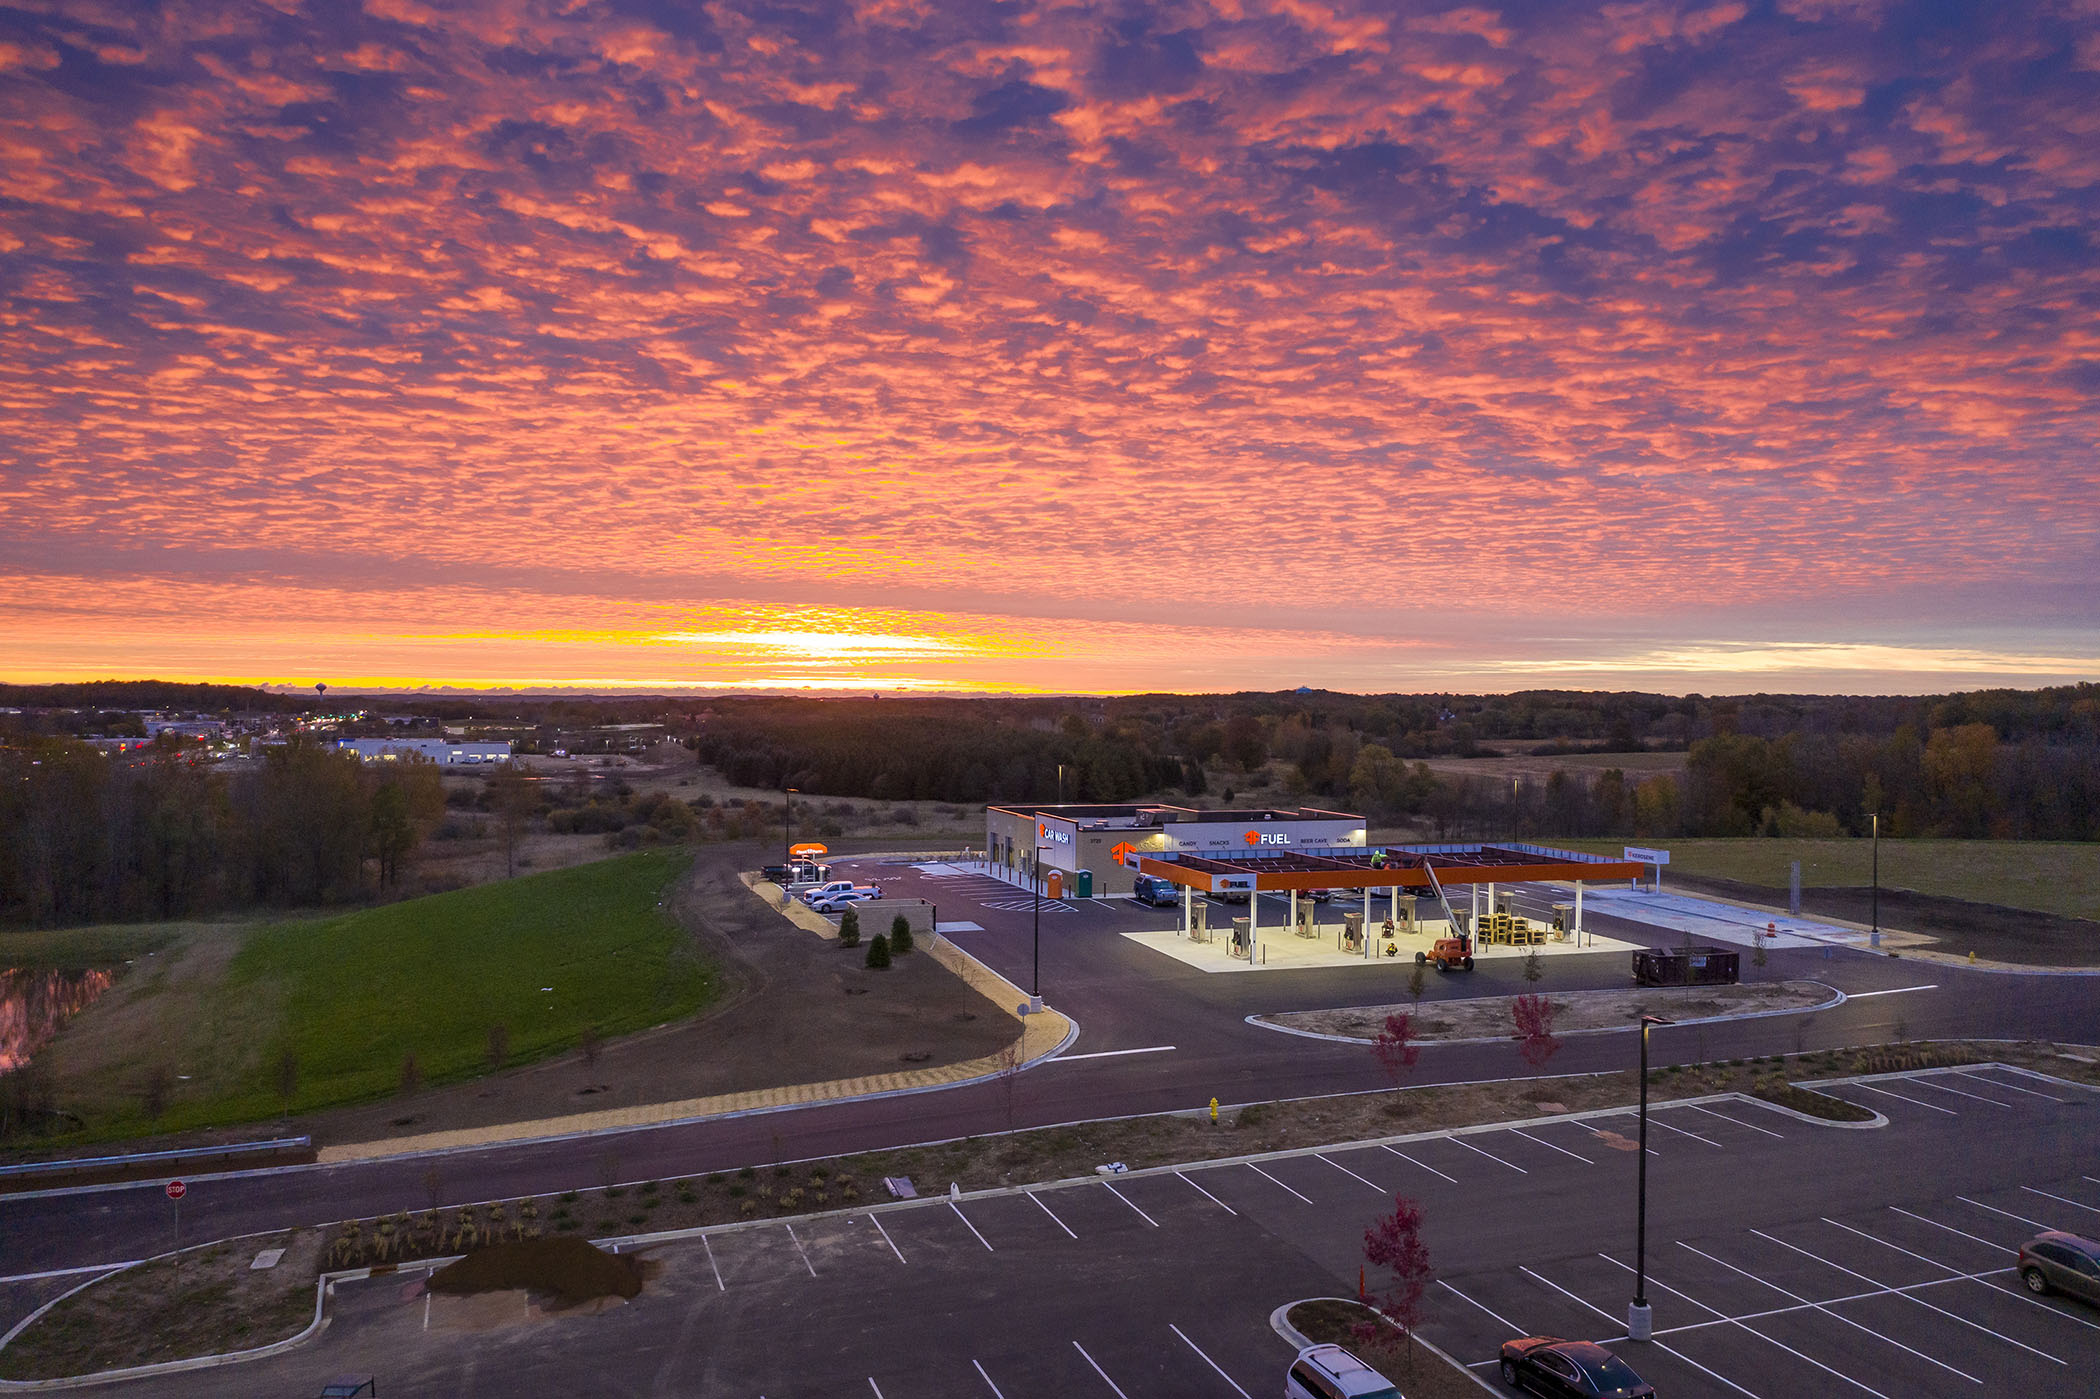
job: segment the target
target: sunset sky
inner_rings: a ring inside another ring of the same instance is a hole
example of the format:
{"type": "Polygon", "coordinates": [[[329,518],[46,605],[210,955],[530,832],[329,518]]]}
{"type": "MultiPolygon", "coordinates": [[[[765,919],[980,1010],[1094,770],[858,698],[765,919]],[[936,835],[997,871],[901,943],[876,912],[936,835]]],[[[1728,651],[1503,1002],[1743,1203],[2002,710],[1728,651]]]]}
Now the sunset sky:
{"type": "Polygon", "coordinates": [[[1271,0],[1199,4],[335,0],[0,0],[0,679],[195,678],[360,685],[1070,690],[1591,688],[1924,691],[2100,677],[2100,3],[1379,5],[1271,0]]]}

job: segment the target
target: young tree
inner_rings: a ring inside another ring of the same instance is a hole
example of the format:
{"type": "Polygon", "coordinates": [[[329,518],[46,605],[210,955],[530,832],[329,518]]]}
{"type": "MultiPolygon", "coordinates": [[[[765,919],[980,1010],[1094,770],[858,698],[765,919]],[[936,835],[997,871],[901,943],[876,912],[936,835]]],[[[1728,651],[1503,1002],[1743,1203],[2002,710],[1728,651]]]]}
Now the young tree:
{"type": "Polygon", "coordinates": [[[586,1026],[579,1034],[579,1051],[583,1064],[588,1068],[596,1065],[602,1049],[602,1037],[595,1026],[586,1026]]]}
{"type": "Polygon", "coordinates": [[[894,917],[889,935],[892,952],[899,955],[911,952],[913,948],[913,938],[908,918],[900,913],[894,917]]]}
{"type": "MultiPolygon", "coordinates": [[[[1370,1298],[1374,1306],[1403,1331],[1408,1341],[1408,1363],[1411,1370],[1414,1362],[1412,1347],[1413,1334],[1420,1322],[1426,1289],[1433,1276],[1428,1251],[1421,1237],[1423,1218],[1420,1207],[1410,1199],[1396,1195],[1394,1212],[1377,1220],[1364,1234],[1364,1257],[1367,1267],[1385,1271],[1384,1286],[1370,1298]]],[[[1359,1340],[1375,1340],[1379,1333],[1375,1326],[1367,1324],[1359,1328],[1359,1340]]]]}
{"type": "Polygon", "coordinates": [[[1534,947],[1529,950],[1522,964],[1522,976],[1527,983],[1536,983],[1543,977],[1542,958],[1538,948],[1534,947]]]}
{"type": "Polygon", "coordinates": [[[399,1091],[405,1095],[413,1094],[420,1089],[422,1082],[422,1072],[417,1055],[412,1050],[405,1053],[400,1070],[399,1091]]]}
{"type": "Polygon", "coordinates": [[[1554,1007],[1544,995],[1526,994],[1513,998],[1512,1012],[1520,1041],[1520,1054],[1533,1069],[1541,1068],[1562,1046],[1552,1034],[1554,1007]]]}
{"type": "Polygon", "coordinates": [[[507,1025],[499,1022],[489,1026],[487,1033],[486,1054],[488,1065],[491,1071],[502,1069],[510,1054],[510,1038],[507,1025]]]}
{"type": "Polygon", "coordinates": [[[839,939],[842,946],[849,949],[859,946],[861,933],[858,912],[849,907],[842,916],[839,928],[839,939]]]}
{"type": "Polygon", "coordinates": [[[1410,996],[1417,1006],[1426,991],[1427,981],[1427,962],[1417,962],[1412,966],[1407,985],[1410,996]]]}
{"type": "Polygon", "coordinates": [[[1413,1068],[1419,1058],[1420,1050],[1414,1039],[1410,1015],[1406,1012],[1398,1012],[1388,1016],[1381,1030],[1372,1043],[1374,1055],[1390,1077],[1397,1083],[1404,1070],[1413,1068]]]}
{"type": "Polygon", "coordinates": [[[165,1113],[173,1084],[170,1072],[165,1064],[156,1062],[149,1070],[141,1091],[141,1108],[149,1123],[157,1123],[165,1113]]]}
{"type": "Polygon", "coordinates": [[[488,779],[487,794],[490,807],[497,817],[499,833],[505,851],[507,875],[515,876],[517,848],[531,810],[533,797],[523,771],[516,762],[502,764],[488,779]]]}
{"type": "Polygon", "coordinates": [[[299,1066],[297,1056],[291,1048],[287,1047],[281,1053],[276,1063],[276,1082],[277,1090],[287,1116],[297,1092],[299,1081],[299,1066]]]}
{"type": "Polygon", "coordinates": [[[872,969],[883,969],[891,966],[891,955],[887,939],[883,934],[877,933],[869,944],[866,956],[866,966],[872,969]]]}

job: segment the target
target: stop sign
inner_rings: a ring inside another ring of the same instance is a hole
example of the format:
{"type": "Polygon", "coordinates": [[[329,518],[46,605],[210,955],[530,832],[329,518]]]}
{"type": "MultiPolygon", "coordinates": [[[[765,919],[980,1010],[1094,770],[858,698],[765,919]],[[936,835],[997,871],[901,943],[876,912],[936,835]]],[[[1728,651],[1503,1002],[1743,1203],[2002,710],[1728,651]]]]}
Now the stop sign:
{"type": "Polygon", "coordinates": [[[184,1197],[187,1191],[186,1183],[178,1179],[169,1181],[165,1187],[165,1192],[170,1201],[178,1201],[184,1197]]]}

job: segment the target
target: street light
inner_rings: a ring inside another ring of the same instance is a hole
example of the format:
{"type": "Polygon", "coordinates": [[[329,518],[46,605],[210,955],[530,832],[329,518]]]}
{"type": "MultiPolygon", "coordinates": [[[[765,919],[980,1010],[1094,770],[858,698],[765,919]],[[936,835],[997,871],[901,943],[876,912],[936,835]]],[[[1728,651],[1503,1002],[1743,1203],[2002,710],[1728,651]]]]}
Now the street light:
{"type": "Polygon", "coordinates": [[[1041,857],[1045,849],[1051,848],[1037,843],[1034,847],[1034,904],[1032,977],[1030,1009],[1031,1013],[1041,1011],[1042,999],[1040,993],[1040,916],[1042,904],[1043,870],[1041,857]]]}
{"type": "Polygon", "coordinates": [[[1628,1335],[1630,1340],[1645,1342],[1652,1338],[1652,1311],[1645,1293],[1645,1253],[1646,1185],[1648,1145],[1648,1046],[1650,1030],[1653,1026],[1674,1023],[1663,1017],[1644,1015],[1640,1018],[1639,1146],[1638,1153],[1638,1196],[1635,1294],[1629,1308],[1628,1335]]]}
{"type": "Polygon", "coordinates": [[[783,865],[792,866],[792,834],[792,796],[798,794],[798,790],[790,786],[784,789],[785,798],[783,865]]]}
{"type": "Polygon", "coordinates": [[[1872,883],[1870,947],[1879,947],[1880,941],[1878,922],[1878,812],[1871,815],[1872,843],[1872,883]]]}

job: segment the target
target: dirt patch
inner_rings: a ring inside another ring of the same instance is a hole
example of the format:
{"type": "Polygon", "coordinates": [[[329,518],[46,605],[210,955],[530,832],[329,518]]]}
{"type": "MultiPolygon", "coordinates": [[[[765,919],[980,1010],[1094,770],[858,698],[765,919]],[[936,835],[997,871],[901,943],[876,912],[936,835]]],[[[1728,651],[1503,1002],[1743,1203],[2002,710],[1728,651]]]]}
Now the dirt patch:
{"type": "Polygon", "coordinates": [[[432,1274],[427,1285],[432,1292],[463,1295],[519,1289],[548,1295],[569,1307],[611,1296],[630,1300],[642,1290],[643,1274],[639,1260],[602,1251],[580,1237],[534,1239],[497,1244],[477,1249],[432,1274]]]}
{"type": "Polygon", "coordinates": [[[1285,1316],[1290,1325],[1315,1344],[1339,1344],[1395,1381],[1409,1399],[1479,1399],[1480,1387],[1474,1380],[1420,1345],[1410,1346],[1407,1333],[1367,1306],[1341,1299],[1315,1299],[1294,1304],[1285,1316]]]}
{"type": "Polygon", "coordinates": [[[0,1378],[15,1380],[57,1378],[266,1346],[297,1334],[313,1320],[323,1231],[305,1229],[216,1243],[126,1269],[65,1298],[0,1352],[0,1378]],[[251,1266],[260,1253],[276,1249],[285,1251],[274,1267],[259,1270],[251,1266]]]}
{"type": "MultiPolygon", "coordinates": [[[[1632,1026],[1645,1014],[1657,1014],[1680,1020],[1820,1006],[1835,999],[1829,987],[1808,980],[1689,988],[1647,988],[1618,991],[1584,991],[1549,994],[1555,1032],[1632,1026]]],[[[1519,1037],[1513,1022],[1512,996],[1431,1002],[1429,1009],[1406,1003],[1275,1014],[1259,1017],[1265,1024],[1369,1040],[1379,1034],[1388,1015],[1408,1012],[1416,1039],[1437,1040],[1519,1037]]]]}
{"type": "MultiPolygon", "coordinates": [[[[1933,950],[1964,957],[1971,951],[1984,960],[2036,966],[2100,966],[2100,921],[1883,887],[1879,896],[1879,922],[1885,928],[1898,928],[1935,939],[1933,950]]],[[[1872,887],[1807,887],[1802,890],[1802,912],[1868,926],[1875,914],[1872,887]]],[[[1787,907],[1789,891],[1728,879],[1673,874],[1668,883],[1685,890],[1778,909],[1787,907]]]]}

